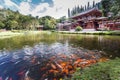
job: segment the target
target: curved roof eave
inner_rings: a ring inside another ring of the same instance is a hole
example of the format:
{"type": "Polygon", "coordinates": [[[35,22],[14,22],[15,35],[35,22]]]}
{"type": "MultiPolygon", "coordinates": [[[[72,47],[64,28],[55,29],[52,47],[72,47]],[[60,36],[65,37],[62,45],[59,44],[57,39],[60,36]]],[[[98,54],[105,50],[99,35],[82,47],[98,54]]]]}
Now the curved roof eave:
{"type": "Polygon", "coordinates": [[[76,15],[71,17],[72,18],[76,18],[76,17],[85,15],[94,11],[98,11],[100,13],[102,12],[96,8],[93,8],[87,11],[85,11],[76,15]]]}

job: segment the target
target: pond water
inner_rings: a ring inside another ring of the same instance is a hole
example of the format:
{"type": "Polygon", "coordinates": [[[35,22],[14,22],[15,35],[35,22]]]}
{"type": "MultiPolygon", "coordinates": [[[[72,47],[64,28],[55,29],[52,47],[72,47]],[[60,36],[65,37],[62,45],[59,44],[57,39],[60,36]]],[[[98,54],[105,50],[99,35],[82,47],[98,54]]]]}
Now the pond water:
{"type": "Polygon", "coordinates": [[[120,57],[120,37],[118,36],[101,36],[89,35],[69,34],[65,34],[47,33],[41,34],[43,33],[40,34],[30,35],[27,34],[23,36],[18,36],[10,38],[2,39],[0,39],[0,80],[46,80],[44,79],[49,80],[60,79],[66,77],[70,77],[73,72],[74,74],[75,68],[79,67],[84,68],[82,67],[88,66],[97,62],[103,58],[103,59],[110,58],[112,59],[116,57],[120,57]]]}

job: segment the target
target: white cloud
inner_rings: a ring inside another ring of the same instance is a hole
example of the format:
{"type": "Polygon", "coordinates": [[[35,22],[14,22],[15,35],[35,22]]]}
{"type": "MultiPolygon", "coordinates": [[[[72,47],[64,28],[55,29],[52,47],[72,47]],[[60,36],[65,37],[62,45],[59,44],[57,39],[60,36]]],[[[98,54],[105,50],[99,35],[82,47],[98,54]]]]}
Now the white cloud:
{"type": "MultiPolygon", "coordinates": [[[[37,16],[42,16],[49,15],[55,17],[55,18],[59,18],[63,16],[67,16],[68,7],[69,8],[71,9],[76,6],[75,5],[77,6],[78,5],[87,5],[88,1],[89,1],[92,6],[93,0],[70,0],[72,1],[68,0],[53,0],[54,4],[54,6],[53,7],[49,7],[47,3],[44,3],[39,5],[34,9],[36,10],[32,12],[34,16],[39,15],[37,16]],[[38,11],[44,8],[44,6],[47,10],[43,13],[39,13],[36,11],[38,11]]],[[[97,0],[94,2],[98,2],[102,0],[97,0]]]]}
{"type": "Polygon", "coordinates": [[[3,6],[0,5],[0,9],[3,9],[3,6]]]}
{"type": "Polygon", "coordinates": [[[43,2],[46,0],[41,0],[43,2]]]}
{"type": "Polygon", "coordinates": [[[20,1],[27,2],[32,2],[32,0],[22,0],[20,1]]]}
{"type": "Polygon", "coordinates": [[[49,4],[47,3],[42,3],[44,4],[40,4],[34,8],[36,9],[33,10],[33,14],[35,11],[35,13],[39,13],[38,12],[43,10],[45,8],[49,8],[49,4]]]}
{"type": "Polygon", "coordinates": [[[9,7],[9,6],[13,6],[17,8],[19,8],[17,4],[16,4],[10,0],[4,0],[5,5],[9,7]]]}
{"type": "Polygon", "coordinates": [[[27,2],[32,2],[32,0],[27,0],[27,2]]]}
{"type": "MultiPolygon", "coordinates": [[[[41,17],[44,16],[49,15],[56,18],[59,18],[63,16],[67,16],[67,14],[68,8],[72,9],[74,7],[80,5],[80,6],[83,5],[87,5],[88,1],[89,1],[92,6],[93,0],[54,0],[53,1],[54,6],[52,7],[50,7],[48,3],[41,3],[38,5],[34,5],[31,3],[29,3],[33,0],[26,0],[22,2],[21,2],[19,6],[15,4],[15,3],[10,0],[3,0],[5,1],[5,5],[12,6],[14,5],[16,8],[17,6],[17,8],[20,12],[21,13],[27,15],[28,14],[32,14],[33,16],[37,16],[41,17]]],[[[94,0],[96,2],[102,1],[100,0],[94,0]]],[[[41,0],[43,1],[45,0],[41,0]]]]}
{"type": "Polygon", "coordinates": [[[27,2],[21,2],[19,8],[20,13],[27,15],[27,14],[31,14],[31,7],[29,3],[27,2]]]}

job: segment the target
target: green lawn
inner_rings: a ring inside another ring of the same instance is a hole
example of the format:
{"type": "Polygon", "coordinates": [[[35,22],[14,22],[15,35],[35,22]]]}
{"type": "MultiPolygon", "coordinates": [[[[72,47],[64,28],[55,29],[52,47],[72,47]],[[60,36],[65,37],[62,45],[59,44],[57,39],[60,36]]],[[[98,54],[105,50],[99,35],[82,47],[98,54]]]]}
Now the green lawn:
{"type": "Polygon", "coordinates": [[[36,34],[43,33],[47,33],[49,31],[28,31],[18,30],[14,30],[12,31],[8,31],[0,32],[0,39],[4,38],[8,38],[11,37],[24,35],[29,34],[36,34]]]}
{"type": "Polygon", "coordinates": [[[108,61],[106,62],[100,62],[89,67],[87,67],[84,69],[83,70],[79,69],[72,75],[74,77],[67,79],[64,80],[120,80],[120,59],[116,58],[118,59],[108,61]]]}
{"type": "Polygon", "coordinates": [[[120,31],[73,31],[75,32],[67,31],[58,31],[58,33],[67,34],[86,34],[99,35],[120,35],[120,31]]]}

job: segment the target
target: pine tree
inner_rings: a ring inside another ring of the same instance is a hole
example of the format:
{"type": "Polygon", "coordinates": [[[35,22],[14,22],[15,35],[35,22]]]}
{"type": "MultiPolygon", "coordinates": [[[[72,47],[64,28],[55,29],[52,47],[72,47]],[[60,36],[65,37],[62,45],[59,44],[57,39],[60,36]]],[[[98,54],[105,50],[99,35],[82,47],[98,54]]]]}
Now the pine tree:
{"type": "Polygon", "coordinates": [[[70,14],[71,12],[71,16],[73,16],[73,10],[71,10],[70,14]]]}
{"type": "Polygon", "coordinates": [[[82,7],[82,10],[85,11],[85,9],[86,8],[82,7]]]}
{"type": "Polygon", "coordinates": [[[79,14],[80,12],[80,8],[78,4],[77,11],[79,14]]]}
{"type": "Polygon", "coordinates": [[[93,1],[93,7],[95,7],[95,1],[93,1]]]}
{"type": "Polygon", "coordinates": [[[68,17],[71,17],[70,10],[68,7],[68,17]]]}
{"type": "Polygon", "coordinates": [[[75,5],[75,14],[79,13],[77,11],[77,7],[75,5]]]}
{"type": "Polygon", "coordinates": [[[90,3],[88,1],[87,9],[91,8],[90,7],[90,3]]]}
{"type": "Polygon", "coordinates": [[[71,14],[73,17],[76,13],[74,7],[71,12],[71,14]]]}
{"type": "Polygon", "coordinates": [[[87,10],[86,4],[85,6],[85,10],[87,10]]]}
{"type": "Polygon", "coordinates": [[[83,12],[84,10],[82,5],[80,11],[83,12]]]}

